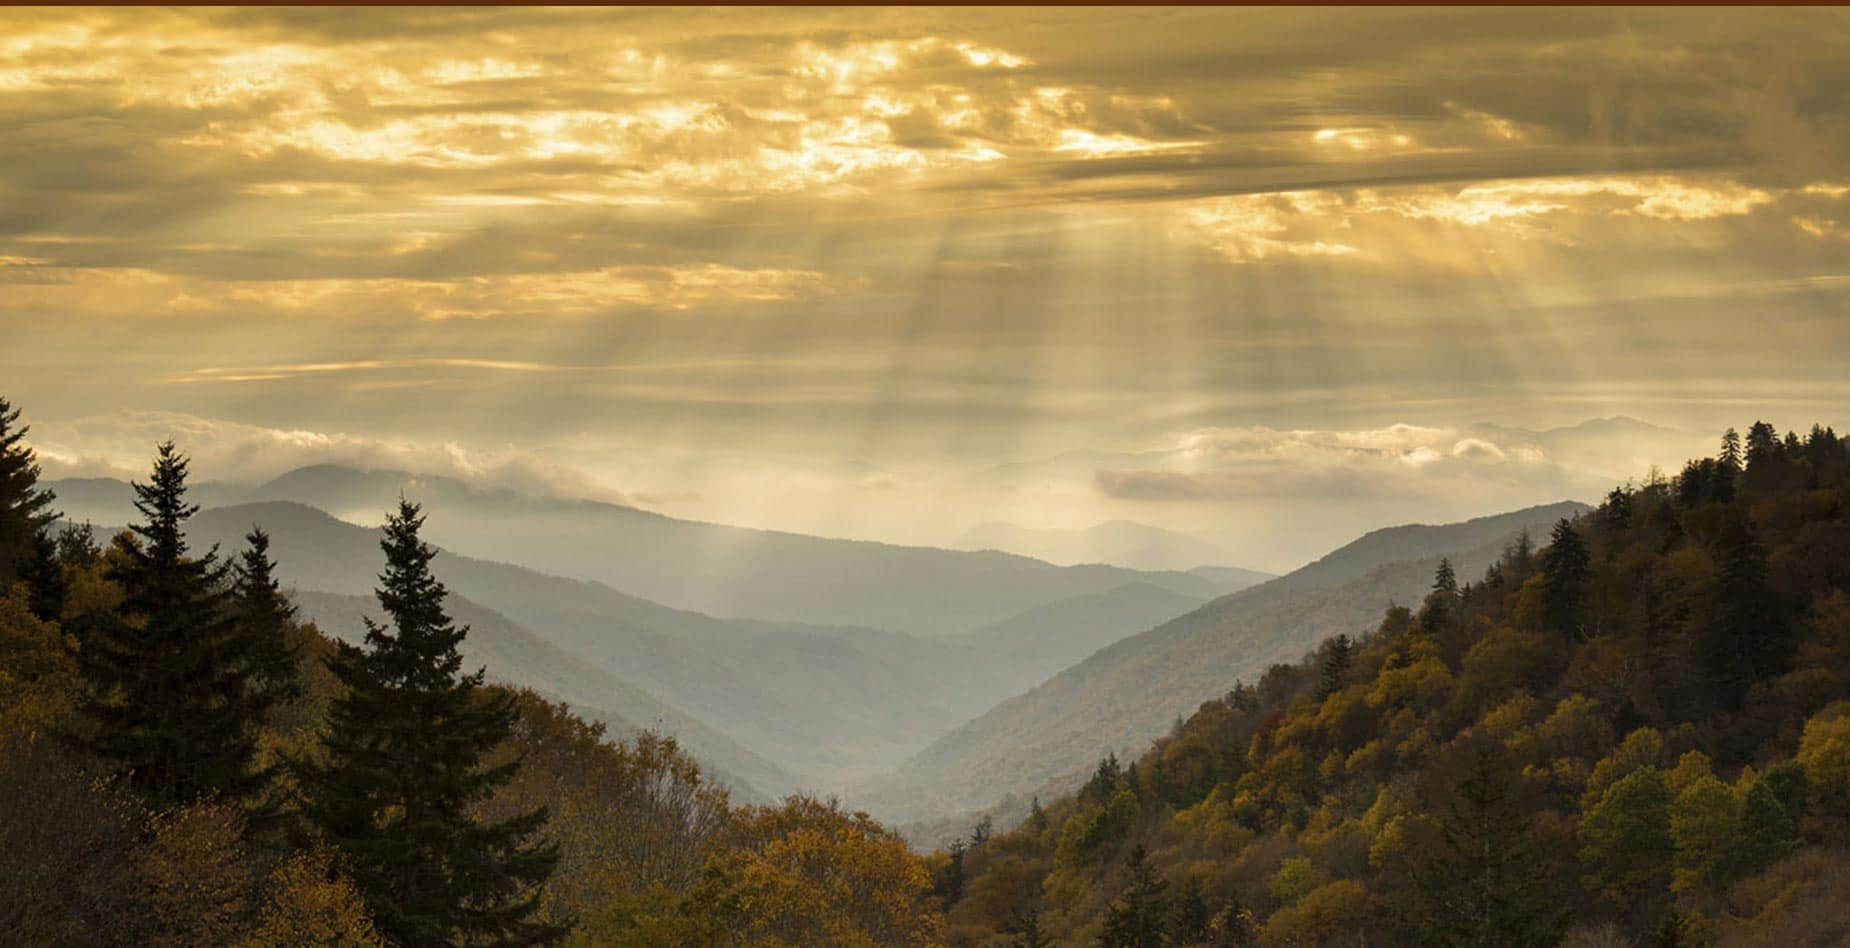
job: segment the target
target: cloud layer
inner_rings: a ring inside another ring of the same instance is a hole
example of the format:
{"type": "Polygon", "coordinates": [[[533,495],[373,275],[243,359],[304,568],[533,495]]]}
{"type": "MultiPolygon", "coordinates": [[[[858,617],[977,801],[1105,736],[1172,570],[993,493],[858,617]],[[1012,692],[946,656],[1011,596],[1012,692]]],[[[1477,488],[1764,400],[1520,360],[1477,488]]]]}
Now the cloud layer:
{"type": "MultiPolygon", "coordinates": [[[[1186,522],[1260,495],[1282,510],[1366,496],[1347,516],[1426,515],[1447,491],[1538,501],[1632,467],[1623,445],[1602,446],[1596,464],[1471,428],[1486,420],[1537,431],[1621,412],[1700,432],[1766,415],[1785,426],[1844,422],[1850,293],[1850,17],[1838,10],[1510,9],[199,9],[24,10],[0,15],[0,326],[7,344],[6,394],[53,431],[133,409],[236,426],[195,432],[229,471],[271,470],[288,457],[370,458],[521,483],[564,483],[670,499],[676,512],[867,535],[951,536],[931,498],[953,491],[973,518],[1079,522],[1129,506],[1186,522]],[[1197,439],[1198,464],[1090,468],[1053,486],[968,487],[969,473],[1072,451],[1135,455],[1176,430],[1197,439]],[[335,441],[292,447],[300,431],[335,441]]],[[[155,424],[58,442],[72,459],[136,457],[155,424]]]]}

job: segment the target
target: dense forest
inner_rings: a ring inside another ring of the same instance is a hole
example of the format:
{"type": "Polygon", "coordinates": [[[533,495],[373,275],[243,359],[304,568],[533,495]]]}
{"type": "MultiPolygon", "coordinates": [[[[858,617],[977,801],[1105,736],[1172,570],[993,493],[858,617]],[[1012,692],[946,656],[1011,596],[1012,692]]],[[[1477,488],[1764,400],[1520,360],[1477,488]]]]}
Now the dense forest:
{"type": "Polygon", "coordinates": [[[738,805],[671,739],[646,733],[625,742],[537,693],[490,684],[458,652],[469,630],[451,619],[417,505],[400,502],[381,533],[377,608],[360,643],[338,641],[301,619],[276,579],[269,537],[254,528],[234,553],[188,545],[187,458],[165,443],[136,492],[140,521],[106,541],[58,517],[15,410],[0,400],[0,875],[0,940],[27,944],[650,945],[1554,945],[1843,944],[1850,931],[1850,493],[1850,448],[1828,428],[1782,437],[1763,423],[1672,477],[1615,489],[1596,510],[1557,523],[1545,543],[1518,540],[1474,580],[1441,562],[1428,596],[1251,683],[1233,682],[1135,761],[1107,757],[1076,795],[1035,804],[1017,828],[980,824],[947,850],[923,856],[866,814],[800,795],[767,806],[738,805]]]}
{"type": "Polygon", "coordinates": [[[1815,428],[1804,438],[1756,423],[1744,441],[1730,430],[1716,458],[1691,461],[1678,476],[1615,489],[1595,511],[1556,524],[1544,547],[1520,539],[1476,581],[1464,582],[1442,561],[1423,603],[1390,609],[1370,634],[1331,638],[1301,664],[1274,666],[1254,684],[1234,683],[1134,762],[1107,758],[1073,798],[1036,805],[1025,824],[1006,834],[983,825],[933,861],[937,893],[947,908],[946,942],[956,945],[1675,945],[1722,944],[1843,945],[1850,936],[1850,538],[1850,452],[1832,430],[1815,428]]]}

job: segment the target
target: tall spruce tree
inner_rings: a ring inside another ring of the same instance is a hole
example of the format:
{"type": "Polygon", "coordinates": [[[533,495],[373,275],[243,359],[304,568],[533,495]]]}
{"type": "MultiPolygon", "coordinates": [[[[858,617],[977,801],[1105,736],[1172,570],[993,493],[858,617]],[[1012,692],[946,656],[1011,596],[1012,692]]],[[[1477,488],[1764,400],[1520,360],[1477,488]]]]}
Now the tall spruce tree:
{"type": "Polygon", "coordinates": [[[1584,542],[1569,520],[1561,518],[1553,528],[1550,545],[1543,555],[1544,607],[1544,621],[1551,630],[1578,639],[1585,638],[1585,586],[1590,574],[1590,557],[1584,542]]]}
{"type": "Polygon", "coordinates": [[[1442,557],[1435,572],[1435,577],[1431,590],[1423,601],[1420,614],[1420,625],[1427,633],[1438,633],[1448,624],[1453,611],[1453,607],[1459,595],[1459,589],[1454,568],[1448,558],[1442,557]]]}
{"type": "Polygon", "coordinates": [[[40,470],[33,450],[22,441],[30,426],[19,425],[20,411],[0,397],[0,592],[26,576],[32,563],[39,555],[39,539],[58,515],[49,508],[54,499],[53,492],[39,487],[40,470]]]}
{"type": "Polygon", "coordinates": [[[1176,945],[1194,945],[1204,943],[1208,938],[1212,917],[1199,878],[1191,874],[1186,881],[1177,899],[1170,934],[1176,945]]]}
{"type": "Polygon", "coordinates": [[[1723,707],[1737,707],[1754,681],[1783,672],[1793,651],[1790,625],[1768,584],[1766,555],[1745,515],[1735,510],[1722,524],[1710,549],[1717,571],[1709,605],[1702,618],[1702,629],[1698,644],[1700,658],[1723,707]]]}
{"type": "Polygon", "coordinates": [[[1721,444],[1721,449],[1717,459],[1723,467],[1730,475],[1737,474],[1741,471],[1743,460],[1741,437],[1734,427],[1728,427],[1724,433],[1721,444]]]}
{"type": "Polygon", "coordinates": [[[84,524],[67,523],[56,533],[55,542],[57,559],[64,564],[80,568],[92,567],[101,557],[102,551],[95,537],[94,527],[87,520],[84,524]]]}
{"type": "Polygon", "coordinates": [[[404,500],[388,519],[382,544],[388,562],[375,594],[392,623],[385,627],[368,619],[364,648],[343,643],[327,663],[345,690],[332,706],[320,756],[294,759],[306,819],[342,853],[382,932],[405,945],[487,944],[522,945],[555,941],[564,930],[534,919],[541,886],[558,861],[558,849],[529,841],[548,817],[544,808],[499,823],[472,820],[469,809],[515,775],[518,760],[491,766],[487,758],[510,734],[516,715],[508,695],[483,689],[483,670],[463,675],[458,647],[469,630],[455,625],[443,609],[447,591],[429,570],[436,551],[418,538],[423,519],[418,506],[404,500]]]}
{"type": "Polygon", "coordinates": [[[1432,591],[1453,595],[1458,594],[1458,585],[1454,568],[1447,557],[1442,557],[1436,570],[1432,591]]]}
{"type": "Polygon", "coordinates": [[[247,642],[250,667],[250,686],[260,711],[265,712],[277,702],[295,698],[301,694],[300,674],[289,638],[296,613],[294,605],[284,596],[274,575],[275,565],[269,554],[270,537],[260,528],[254,527],[246,537],[247,546],[235,564],[232,603],[240,634],[247,642]]]}
{"type": "Polygon", "coordinates": [[[1420,944],[1442,946],[1492,946],[1518,948],[1555,945],[1565,927],[1567,912],[1554,901],[1544,867],[1527,830],[1528,816],[1508,790],[1515,774],[1493,751],[1477,750],[1441,824],[1442,846],[1420,873],[1417,904],[1420,944]]]}
{"type": "Polygon", "coordinates": [[[1032,797],[1029,815],[1023,825],[1030,831],[1037,834],[1045,831],[1049,824],[1049,819],[1039,800],[1038,795],[1032,797]]]}
{"type": "Polygon", "coordinates": [[[1340,634],[1328,641],[1321,667],[1317,697],[1320,702],[1340,691],[1344,686],[1346,674],[1351,663],[1353,654],[1353,642],[1346,634],[1340,634]]]}
{"type": "Polygon", "coordinates": [[[1160,878],[1148,861],[1146,848],[1140,843],[1133,847],[1126,861],[1126,884],[1107,911],[1100,943],[1108,948],[1160,948],[1166,941],[1171,911],[1165,893],[1168,883],[1160,878]]]}
{"type": "Polygon", "coordinates": [[[34,542],[34,554],[25,567],[23,578],[28,588],[29,609],[40,621],[55,622],[61,619],[68,591],[68,584],[57,554],[57,542],[50,529],[46,528],[40,531],[34,542]]]}
{"type": "Polygon", "coordinates": [[[225,567],[213,551],[190,557],[182,525],[198,508],[185,500],[188,461],[169,441],[159,446],[149,484],[135,484],[136,507],[145,521],[131,526],[134,538],[119,537],[109,577],[123,590],[123,602],[115,613],[79,622],[79,665],[88,687],[81,707],[90,724],[83,739],[95,753],[119,764],[133,787],[160,804],[184,804],[212,794],[228,800],[249,800],[259,793],[268,776],[252,769],[259,721],[248,699],[248,659],[227,603],[225,567]]]}
{"type": "Polygon", "coordinates": [[[947,849],[947,861],[935,886],[937,894],[947,910],[961,900],[966,879],[965,857],[969,848],[961,837],[950,843],[947,849]]]}
{"type": "Polygon", "coordinates": [[[1613,530],[1622,532],[1630,527],[1632,508],[1632,495],[1623,488],[1615,487],[1608,494],[1602,508],[1603,517],[1607,526],[1613,530]]]}
{"type": "Polygon", "coordinates": [[[1001,932],[1010,936],[1009,948],[1051,948],[1055,943],[1052,938],[1043,931],[1038,910],[1032,908],[1016,912],[1011,921],[1001,932]]]}

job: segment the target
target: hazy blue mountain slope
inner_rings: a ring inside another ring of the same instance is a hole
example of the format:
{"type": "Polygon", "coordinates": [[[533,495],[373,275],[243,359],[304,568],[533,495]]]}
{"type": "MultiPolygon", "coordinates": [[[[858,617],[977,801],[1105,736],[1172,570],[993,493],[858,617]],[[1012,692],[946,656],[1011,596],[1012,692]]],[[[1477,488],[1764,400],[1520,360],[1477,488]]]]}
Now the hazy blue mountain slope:
{"type": "MultiPolygon", "coordinates": [[[[683,520],[611,503],[532,497],[505,490],[483,490],[443,477],[320,465],[297,469],[255,488],[201,483],[198,501],[206,507],[264,501],[290,501],[323,510],[354,523],[377,523],[402,494],[427,505],[426,538],[446,549],[561,576],[597,581],[643,599],[713,616],[884,628],[916,635],[955,636],[1049,603],[1141,581],[1205,599],[1228,591],[1221,582],[1182,571],[1147,572],[1100,564],[1064,567],[1009,553],[960,551],[828,538],[683,520]]],[[[66,507],[76,519],[119,524],[133,516],[129,486],[116,480],[53,481],[51,486],[74,497],[66,507]]]]}
{"type": "MultiPolygon", "coordinates": [[[[670,734],[743,797],[774,798],[798,788],[797,778],[681,710],[617,678],[467,598],[452,594],[447,607],[455,620],[471,628],[461,648],[468,668],[487,666],[489,679],[531,688],[555,700],[566,701],[581,714],[605,722],[614,737],[630,737],[643,727],[670,734]]],[[[299,590],[290,593],[305,618],[312,619],[323,631],[350,642],[360,643],[365,633],[362,618],[383,616],[374,597],[299,590]]]]}
{"type": "Polygon", "coordinates": [[[1479,575],[1507,541],[1524,528],[1541,535],[1556,518],[1585,509],[1581,504],[1558,504],[1450,525],[1397,527],[1373,532],[1291,574],[1207,604],[1194,611],[1106,647],[1027,692],[1006,701],[928,747],[889,776],[865,785],[858,799],[881,815],[900,820],[928,819],[961,810],[985,809],[1007,796],[1065,789],[1111,750],[1123,754],[1137,750],[1202,701],[1225,693],[1239,679],[1255,680],[1271,663],[1294,660],[1328,635],[1372,629],[1387,604],[1417,602],[1428,588],[1439,556],[1451,556],[1463,578],[1479,575]]]}
{"type": "Polygon", "coordinates": [[[552,574],[596,580],[644,599],[710,615],[883,628],[917,635],[956,635],[1054,601],[1140,581],[1207,598],[1225,591],[1201,577],[1179,572],[1143,572],[1112,566],[1061,567],[1010,553],[957,551],[828,538],[683,520],[610,503],[532,498],[510,492],[478,490],[450,479],[320,465],[291,472],[253,491],[253,497],[301,502],[370,524],[401,494],[430,504],[426,535],[435,543],[458,552],[524,565],[552,574]]]}
{"type": "Polygon", "coordinates": [[[1009,672],[1010,691],[997,699],[1021,692],[1107,645],[1195,609],[1206,600],[1143,583],[1131,583],[1108,591],[1080,596],[1036,608],[971,633],[965,638],[1009,672]]]}
{"type": "Polygon", "coordinates": [[[1081,529],[1030,528],[1003,522],[984,523],[964,533],[956,545],[963,549],[977,550],[994,549],[1025,555],[1057,563],[1104,563],[1144,570],[1191,570],[1196,566],[1226,564],[1230,555],[1219,546],[1195,536],[1142,523],[1116,520],[1081,529]]]}
{"type": "Polygon", "coordinates": [[[1188,570],[1189,573],[1214,583],[1220,587],[1222,594],[1232,593],[1277,578],[1275,574],[1235,567],[1213,566],[1198,566],[1188,570]]]}
{"type": "MultiPolygon", "coordinates": [[[[449,588],[618,679],[657,698],[778,764],[809,789],[833,789],[889,768],[1020,688],[1023,676],[1010,656],[988,651],[979,640],[930,640],[881,630],[722,619],[652,603],[592,582],[561,578],[518,567],[442,552],[432,567],[449,588]]],[[[281,575],[298,588],[363,597],[371,591],[379,568],[378,531],[355,526],[298,503],[262,503],[203,511],[189,527],[196,544],[235,547],[254,522],[271,532],[281,575]]]]}

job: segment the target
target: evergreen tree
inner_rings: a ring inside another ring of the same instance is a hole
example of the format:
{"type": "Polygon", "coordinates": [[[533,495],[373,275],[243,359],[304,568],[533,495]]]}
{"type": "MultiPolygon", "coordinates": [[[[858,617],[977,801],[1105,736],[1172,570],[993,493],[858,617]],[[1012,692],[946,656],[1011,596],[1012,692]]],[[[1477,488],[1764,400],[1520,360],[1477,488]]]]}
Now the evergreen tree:
{"type": "Polygon", "coordinates": [[[1482,586],[1491,589],[1500,589],[1503,585],[1503,570],[1500,562],[1493,562],[1487,567],[1482,586]]]}
{"type": "Polygon", "coordinates": [[[1544,601],[1544,620],[1551,630],[1579,639],[1586,636],[1584,609],[1585,587],[1590,571],[1590,559],[1585,544],[1569,520],[1562,517],[1553,528],[1550,545],[1543,555],[1544,601]]]}
{"type": "Polygon", "coordinates": [[[1340,634],[1328,641],[1325,657],[1321,669],[1317,697],[1321,701],[1340,691],[1344,684],[1344,678],[1353,658],[1353,643],[1346,634],[1340,634]]]}
{"type": "Polygon", "coordinates": [[[959,838],[951,842],[947,848],[947,861],[936,886],[938,895],[947,910],[961,900],[966,876],[964,865],[967,847],[963,839],[959,838]]]}
{"type": "Polygon", "coordinates": [[[1805,447],[1807,459],[1811,466],[1814,476],[1819,476],[1842,461],[1844,457],[1844,446],[1831,427],[1814,424],[1808,436],[1805,447]]]}
{"type": "Polygon", "coordinates": [[[1676,480],[1676,499],[1678,506],[1688,510],[1694,508],[1709,500],[1713,492],[1709,478],[1715,469],[1713,463],[1702,460],[1689,460],[1676,480]]]}
{"type": "Polygon", "coordinates": [[[1509,775],[1490,751],[1478,751],[1441,825],[1443,848],[1419,877],[1420,943],[1431,945],[1483,946],[1554,946],[1566,922],[1565,912],[1556,906],[1527,827],[1527,815],[1509,793],[1509,775]]]}
{"type": "Polygon", "coordinates": [[[1042,930],[1038,910],[1029,909],[1016,912],[1010,924],[1002,932],[1010,936],[1009,948],[1051,948],[1056,942],[1042,930]]]}
{"type": "Polygon", "coordinates": [[[1236,893],[1230,895],[1227,902],[1215,916],[1209,927],[1209,934],[1213,948],[1250,948],[1258,944],[1255,920],[1252,913],[1242,905],[1236,893]]]}
{"type": "Polygon", "coordinates": [[[1750,472],[1756,464],[1766,464],[1778,460],[1780,452],[1777,431],[1773,426],[1763,421],[1757,421],[1750,427],[1746,440],[1746,467],[1750,472]]]}
{"type": "Polygon", "coordinates": [[[980,847],[987,843],[993,834],[994,825],[992,817],[985,815],[975,824],[970,835],[970,848],[980,847]]]}
{"type": "Polygon", "coordinates": [[[300,676],[295,654],[288,640],[296,614],[295,608],[282,593],[274,576],[275,564],[269,555],[269,536],[260,528],[253,527],[246,539],[248,545],[235,565],[232,603],[241,637],[246,640],[250,658],[251,685],[262,712],[277,702],[295,698],[301,694],[300,676]]]}
{"type": "Polygon", "coordinates": [[[1153,758],[1148,785],[1148,790],[1152,800],[1160,802],[1169,800],[1173,788],[1164,764],[1164,758],[1159,754],[1153,758]]]}
{"type": "Polygon", "coordinates": [[[38,540],[58,515],[49,508],[55,496],[38,485],[41,472],[34,451],[22,442],[30,427],[17,424],[21,413],[0,397],[0,593],[25,575],[31,562],[38,554],[38,540]]]}
{"type": "Polygon", "coordinates": [[[1693,925],[1690,918],[1679,911],[1673,909],[1666,913],[1659,925],[1652,931],[1647,943],[1648,948],[1685,948],[1689,946],[1705,944],[1704,940],[1692,934],[1693,925]]]}
{"type": "Polygon", "coordinates": [[[1037,796],[1034,796],[1031,801],[1031,806],[1029,815],[1024,825],[1031,831],[1038,834],[1046,830],[1049,824],[1048,818],[1037,796]]]}
{"type": "Polygon", "coordinates": [[[1094,774],[1079,792],[1078,798],[1081,802],[1102,803],[1110,799],[1119,787],[1122,773],[1114,751],[1101,760],[1094,774]]]}
{"type": "Polygon", "coordinates": [[[1743,455],[1741,437],[1734,427],[1728,427],[1724,433],[1721,444],[1721,450],[1717,460],[1729,474],[1738,474],[1742,468],[1743,455]]]}
{"type": "Polygon", "coordinates": [[[1436,571],[1432,590],[1449,595],[1456,595],[1458,591],[1458,585],[1454,568],[1447,557],[1442,557],[1436,571]]]}
{"type": "Polygon", "coordinates": [[[34,542],[33,556],[26,565],[23,578],[27,585],[30,612],[41,621],[55,622],[61,619],[68,590],[66,579],[57,555],[57,542],[49,530],[41,530],[34,542]]]}
{"type": "Polygon", "coordinates": [[[1518,533],[1517,537],[1504,548],[1500,561],[1500,577],[1518,586],[1527,579],[1533,568],[1534,555],[1532,538],[1528,530],[1524,529],[1518,533]]]}
{"type": "Polygon", "coordinates": [[[1737,512],[1722,522],[1711,549],[1717,572],[1709,606],[1704,615],[1698,655],[1724,707],[1736,707],[1754,682],[1777,674],[1785,669],[1791,653],[1790,629],[1768,585],[1766,556],[1745,516],[1737,512]]]}
{"type": "Polygon", "coordinates": [[[494,824],[474,821],[468,810],[514,776],[519,761],[487,766],[486,757],[509,736],[516,715],[508,695],[483,689],[483,670],[463,675],[458,647],[469,630],[455,626],[444,610],[445,589],[428,568],[436,551],[418,538],[423,519],[418,506],[404,500],[388,519],[382,544],[388,562],[376,594],[392,625],[383,627],[368,618],[364,649],[343,642],[327,664],[345,690],[331,708],[320,755],[292,760],[301,789],[303,814],[344,857],[381,931],[406,945],[543,943],[560,937],[562,930],[533,920],[541,885],[558,862],[557,848],[531,845],[527,839],[548,819],[544,808],[494,824]]]}
{"type": "Polygon", "coordinates": [[[81,624],[79,664],[88,688],[81,708],[91,725],[84,740],[93,752],[116,763],[126,774],[130,785],[160,804],[183,804],[214,794],[233,801],[254,798],[269,777],[252,769],[259,721],[248,700],[248,665],[225,598],[225,569],[212,550],[200,557],[189,556],[182,525],[198,508],[185,501],[188,460],[169,442],[160,444],[149,484],[135,484],[136,507],[145,521],[131,526],[132,535],[117,538],[115,564],[108,575],[122,590],[124,599],[115,614],[89,617],[81,624]]]}
{"type": "Polygon", "coordinates": [[[1442,557],[1436,571],[1433,585],[1422,605],[1420,616],[1420,627],[1429,633],[1437,633],[1446,626],[1454,604],[1459,596],[1459,588],[1454,569],[1447,558],[1442,557]]]}
{"type": "Polygon", "coordinates": [[[96,540],[93,526],[87,521],[82,524],[67,523],[59,530],[55,540],[57,558],[61,563],[76,568],[86,568],[95,564],[101,556],[101,549],[96,540]]]}
{"type": "Polygon", "coordinates": [[[1630,525],[1632,509],[1632,499],[1630,494],[1621,488],[1615,487],[1607,496],[1603,509],[1604,518],[1607,525],[1615,531],[1625,531],[1630,525]]]}
{"type": "Polygon", "coordinates": [[[1164,943],[1168,926],[1168,903],[1164,894],[1168,883],[1159,878],[1147,858],[1145,847],[1140,843],[1133,847],[1126,861],[1126,885],[1107,911],[1101,943],[1106,948],[1160,948],[1164,943]]]}
{"type": "Polygon", "coordinates": [[[1211,915],[1198,878],[1191,875],[1185,882],[1176,902],[1171,936],[1176,945],[1193,945],[1205,942],[1208,938],[1211,915]]]}
{"type": "Polygon", "coordinates": [[[1773,426],[1765,422],[1757,422],[1750,428],[1746,438],[1746,452],[1743,485],[1750,490],[1762,491],[1776,488],[1784,483],[1786,473],[1789,469],[1788,453],[1773,426]]]}

